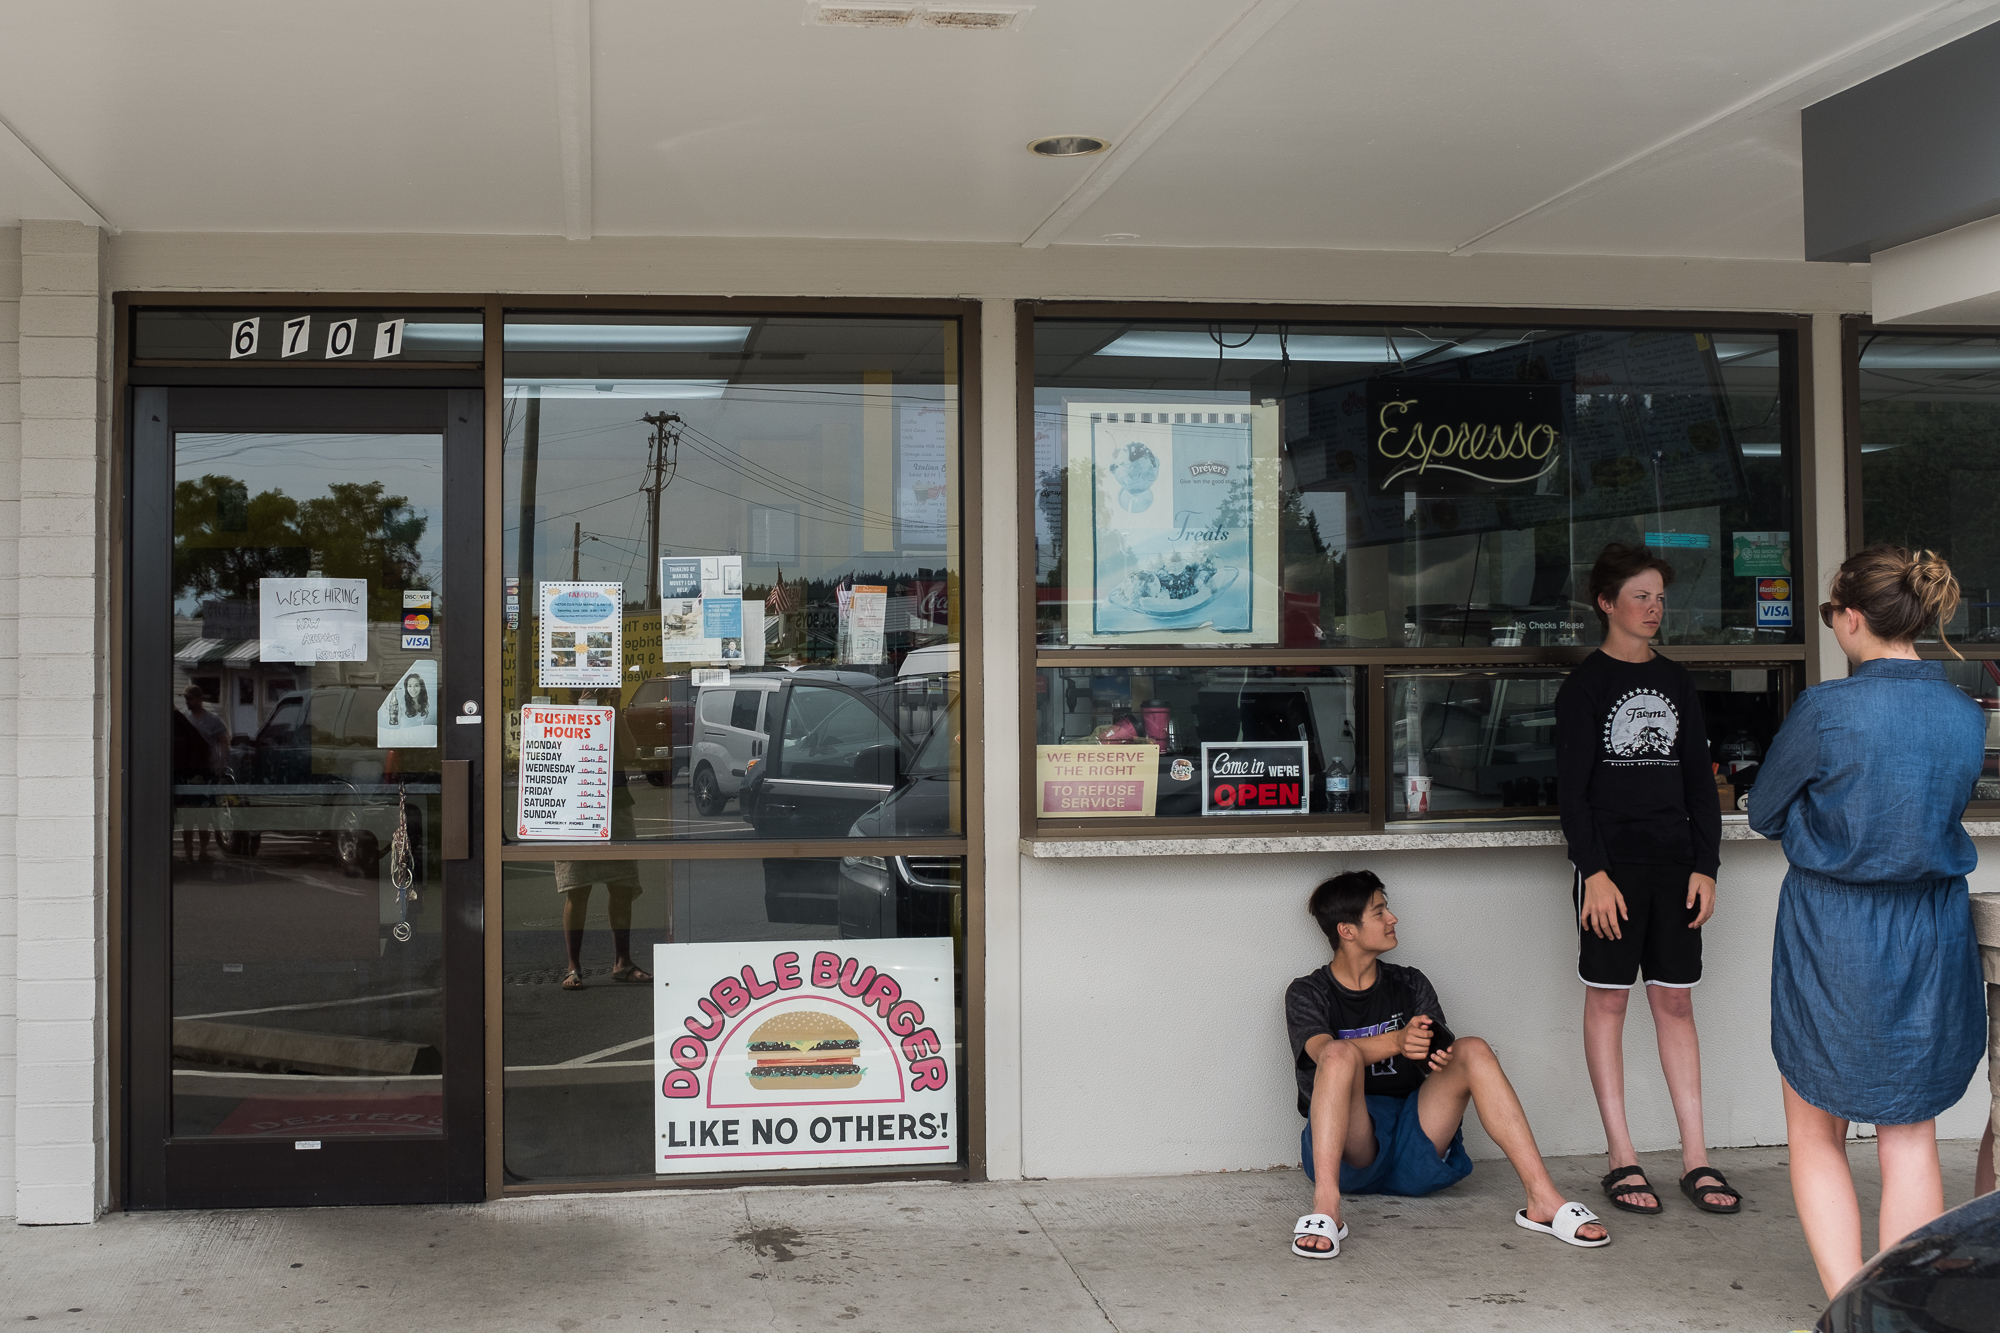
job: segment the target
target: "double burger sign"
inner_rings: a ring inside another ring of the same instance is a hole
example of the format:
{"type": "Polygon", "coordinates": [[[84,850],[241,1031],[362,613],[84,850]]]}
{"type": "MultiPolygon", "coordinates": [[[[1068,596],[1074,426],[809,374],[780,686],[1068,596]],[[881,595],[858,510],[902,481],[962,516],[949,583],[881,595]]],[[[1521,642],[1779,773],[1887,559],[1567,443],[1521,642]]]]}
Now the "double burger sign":
{"type": "Polygon", "coordinates": [[[655,946],[655,1172],[666,1174],[733,1170],[955,1162],[958,1158],[952,941],[946,937],[885,940],[663,944],[655,946]]]}

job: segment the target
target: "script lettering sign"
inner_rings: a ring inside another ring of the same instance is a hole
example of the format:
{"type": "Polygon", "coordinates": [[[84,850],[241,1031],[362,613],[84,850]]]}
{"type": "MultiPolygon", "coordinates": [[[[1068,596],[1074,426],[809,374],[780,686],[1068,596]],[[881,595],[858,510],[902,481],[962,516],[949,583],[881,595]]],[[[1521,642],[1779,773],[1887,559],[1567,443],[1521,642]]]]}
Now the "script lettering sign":
{"type": "Polygon", "coordinates": [[[1555,384],[1486,383],[1455,380],[1384,377],[1369,381],[1367,403],[1370,448],[1380,490],[1416,490],[1426,494],[1470,493],[1528,485],[1554,470],[1561,456],[1563,390],[1555,384]]]}

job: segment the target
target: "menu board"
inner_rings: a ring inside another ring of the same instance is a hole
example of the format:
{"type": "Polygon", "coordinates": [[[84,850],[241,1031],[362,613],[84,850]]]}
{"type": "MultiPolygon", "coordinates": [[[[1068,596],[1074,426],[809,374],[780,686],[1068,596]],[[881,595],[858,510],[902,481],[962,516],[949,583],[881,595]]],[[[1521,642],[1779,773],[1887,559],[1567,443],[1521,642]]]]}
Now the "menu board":
{"type": "Polygon", "coordinates": [[[609,707],[532,705],[522,707],[518,787],[519,813],[516,836],[527,840],[606,841],[610,840],[611,764],[615,710],[609,707]]]}

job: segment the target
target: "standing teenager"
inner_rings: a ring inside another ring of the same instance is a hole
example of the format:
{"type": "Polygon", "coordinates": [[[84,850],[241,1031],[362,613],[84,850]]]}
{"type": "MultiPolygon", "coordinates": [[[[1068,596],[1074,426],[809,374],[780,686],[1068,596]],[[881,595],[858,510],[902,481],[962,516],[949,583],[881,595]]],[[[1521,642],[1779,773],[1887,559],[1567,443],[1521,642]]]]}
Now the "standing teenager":
{"type": "Polygon", "coordinates": [[[1601,1185],[1614,1207],[1648,1216],[1663,1211],[1659,1195],[1639,1167],[1627,1123],[1622,1038],[1630,990],[1643,975],[1661,1061],[1683,1146],[1680,1191],[1705,1213],[1736,1213],[1742,1198],[1707,1160],[1702,1116],[1700,1059],[1691,992],[1703,974],[1701,928],[1715,910],[1721,819],[1699,702],[1687,670],[1654,651],[1673,567],[1646,551],[1615,544],[1605,547],[1590,574],[1588,592],[1603,630],[1603,645],[1567,677],[1555,702],[1559,804],[1571,861],[1580,940],[1578,974],[1585,987],[1584,1036],[1586,1063],[1606,1133],[1610,1168],[1601,1185]]]}
{"type": "Polygon", "coordinates": [[[1792,1187],[1809,1246],[1829,1296],[1864,1263],[1860,1211],[1845,1152],[1849,1122],[1875,1124],[1882,1182],[1878,1243],[1881,1250],[1944,1212],[1934,1117],[1962,1098],[1985,1047],[1984,987],[1965,877],[1976,866],[1976,851],[1960,820],[1983,765],[1985,725],[1980,709],[1946,679],[1943,663],[1918,660],[1916,635],[1934,625],[1941,639],[1960,598],[1947,562],[1931,553],[1876,546],[1843,563],[1819,612],[1853,667],[1850,676],[1807,689],[1785,721],[1752,787],[1749,822],[1766,838],[1781,838],[1790,867],[1781,890],[1773,949],[1771,1043],[1784,1083],[1792,1187]]]}

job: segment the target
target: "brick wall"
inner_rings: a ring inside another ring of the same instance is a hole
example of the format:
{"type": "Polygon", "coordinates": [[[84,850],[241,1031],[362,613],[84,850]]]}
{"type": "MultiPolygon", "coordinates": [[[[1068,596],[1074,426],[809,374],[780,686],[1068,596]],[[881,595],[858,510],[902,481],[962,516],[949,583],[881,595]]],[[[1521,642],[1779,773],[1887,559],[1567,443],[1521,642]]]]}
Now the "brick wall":
{"type": "Polygon", "coordinates": [[[16,969],[18,915],[16,893],[14,815],[16,797],[15,734],[17,569],[15,555],[19,511],[18,464],[21,435],[19,377],[20,228],[0,228],[0,1215],[12,1216],[15,1207],[16,969]]]}
{"type": "Polygon", "coordinates": [[[0,467],[1,540],[12,597],[0,611],[5,699],[0,747],[12,761],[3,785],[11,824],[7,863],[16,912],[12,995],[15,1033],[12,1210],[22,1223],[88,1222],[102,1209],[106,1192],[106,859],[107,538],[108,308],[103,298],[104,236],[84,223],[27,221],[19,232],[19,423],[16,448],[0,467]]]}

